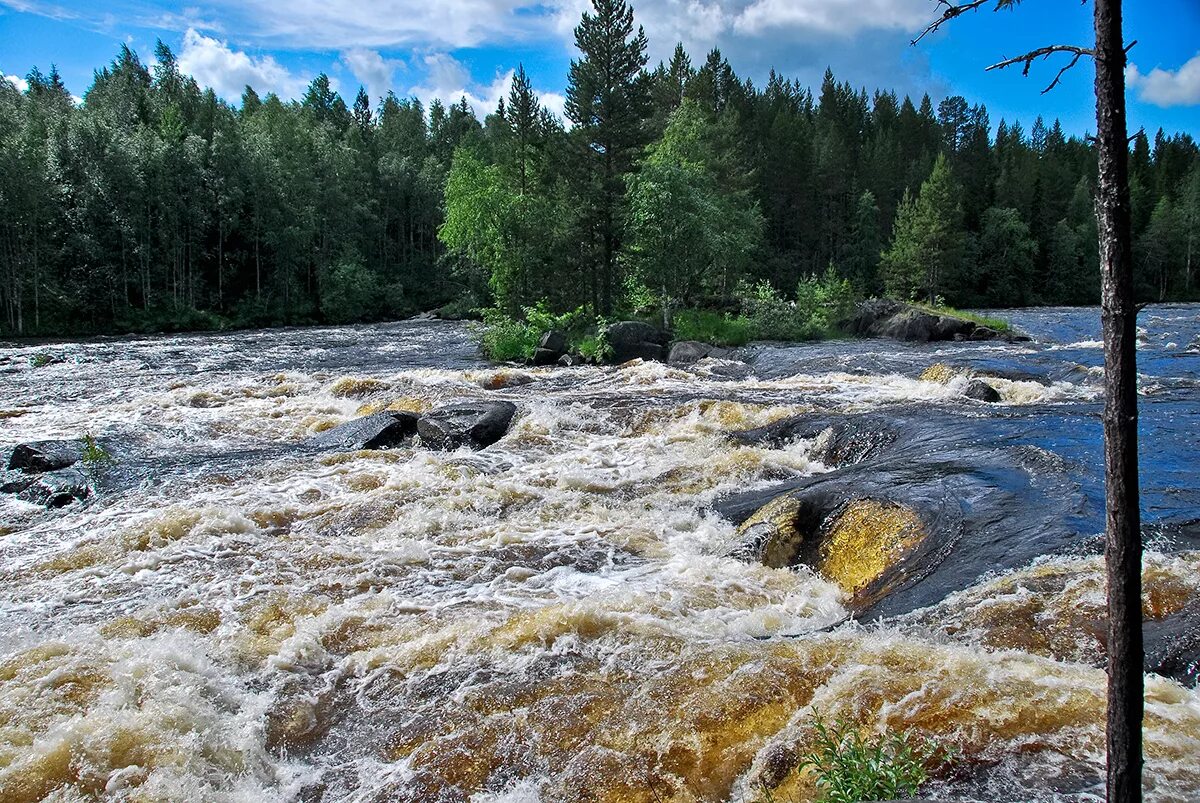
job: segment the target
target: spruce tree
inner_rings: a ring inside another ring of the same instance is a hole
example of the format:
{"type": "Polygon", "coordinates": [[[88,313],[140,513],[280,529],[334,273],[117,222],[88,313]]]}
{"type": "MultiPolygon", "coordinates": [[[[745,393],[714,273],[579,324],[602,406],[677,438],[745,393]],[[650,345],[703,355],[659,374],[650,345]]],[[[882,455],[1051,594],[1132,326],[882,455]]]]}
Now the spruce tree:
{"type": "Polygon", "coordinates": [[[593,307],[604,314],[612,311],[618,286],[617,259],[623,232],[624,176],[632,169],[646,142],[644,123],[649,113],[649,81],[645,71],[647,42],[643,29],[634,29],[633,12],[624,0],[593,0],[593,12],[585,12],[575,31],[575,42],[582,55],[570,63],[565,110],[574,127],[572,132],[578,164],[574,177],[593,307]]]}

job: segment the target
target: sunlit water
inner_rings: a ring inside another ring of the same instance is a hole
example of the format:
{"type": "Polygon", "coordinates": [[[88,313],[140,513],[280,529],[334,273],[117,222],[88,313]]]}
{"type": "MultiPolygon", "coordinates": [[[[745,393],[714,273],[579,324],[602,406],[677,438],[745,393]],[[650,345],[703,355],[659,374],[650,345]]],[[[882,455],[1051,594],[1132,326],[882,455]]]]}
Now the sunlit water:
{"type": "MultiPolygon", "coordinates": [[[[1102,562],[1096,555],[1100,457],[1098,313],[1094,309],[1011,312],[1035,343],[908,345],[881,341],[745,348],[742,363],[707,361],[685,370],[641,362],[618,368],[497,369],[480,361],[465,325],[433,322],[11,346],[0,350],[0,444],[94,433],[113,445],[110,492],[56,512],[0,497],[0,799],[230,801],[754,801],[765,784],[779,801],[813,799],[812,779],[792,769],[811,744],[814,712],[880,730],[909,728],[960,750],[956,767],[928,791],[989,800],[1101,800],[1103,767],[1102,562]],[[848,620],[844,593],[809,570],[771,569],[725,557],[735,527],[710,510],[719,498],[827,470],[804,439],[779,448],[731,445],[726,434],[815,409],[832,413],[894,410],[953,419],[981,444],[1014,443],[1057,456],[1083,499],[1078,548],[1005,572],[965,573],[959,591],[928,609],[862,626],[848,620]],[[437,453],[419,449],[314,455],[294,444],[357,414],[385,408],[421,410],[450,400],[513,400],[521,412],[507,437],[482,452],[437,453]],[[964,400],[962,377],[943,384],[916,378],[934,361],[996,374],[1000,406],[964,400]],[[30,358],[44,351],[65,360],[35,368],[30,358]]],[[[1150,532],[1193,523],[1200,510],[1200,307],[1170,306],[1144,310],[1141,356],[1146,516],[1150,532]]],[[[1200,693],[1175,681],[1147,675],[1146,796],[1158,801],[1200,800],[1200,693]]],[[[1146,557],[1149,616],[1167,615],[1200,600],[1200,552],[1165,543],[1146,557]]]]}

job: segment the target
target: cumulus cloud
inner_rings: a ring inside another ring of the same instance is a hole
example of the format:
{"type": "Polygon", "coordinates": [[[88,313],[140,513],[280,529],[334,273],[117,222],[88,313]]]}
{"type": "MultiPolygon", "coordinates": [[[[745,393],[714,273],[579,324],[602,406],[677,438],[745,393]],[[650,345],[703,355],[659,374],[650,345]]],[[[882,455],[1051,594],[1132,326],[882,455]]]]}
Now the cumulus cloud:
{"type": "Polygon", "coordinates": [[[0,73],[0,80],[6,80],[14,86],[21,92],[26,92],[28,89],[28,84],[26,80],[16,75],[11,75],[0,73]]]}
{"type": "Polygon", "coordinates": [[[239,99],[246,85],[253,86],[261,95],[272,91],[284,98],[300,97],[307,85],[307,80],[293,74],[270,56],[253,57],[242,51],[234,50],[225,42],[202,34],[190,27],[184,34],[182,49],[178,57],[180,71],[190,74],[203,86],[211,87],[219,96],[232,101],[239,99]]]}
{"type": "Polygon", "coordinates": [[[392,88],[395,71],[404,66],[402,61],[386,59],[377,51],[364,48],[354,48],[341,53],[341,61],[365,88],[373,101],[378,101],[392,88]]]}
{"type": "Polygon", "coordinates": [[[1140,99],[1160,107],[1200,105],[1200,52],[1173,72],[1156,67],[1148,73],[1142,74],[1136,65],[1131,65],[1126,73],[1129,86],[1136,89],[1140,99]]]}
{"type": "Polygon", "coordinates": [[[469,71],[463,63],[446,53],[435,53],[424,56],[425,78],[421,83],[412,87],[407,93],[417,97],[427,104],[435,98],[447,105],[456,103],[464,97],[481,119],[495,109],[500,98],[507,93],[515,70],[496,74],[490,83],[481,83],[473,80],[469,71]]]}
{"type": "MultiPolygon", "coordinates": [[[[456,104],[464,97],[478,118],[482,119],[496,109],[501,98],[507,98],[515,69],[495,73],[491,82],[478,82],[472,79],[470,72],[464,64],[448,54],[436,53],[425,56],[423,63],[426,70],[425,78],[417,85],[411,87],[406,94],[417,97],[426,105],[436,98],[446,105],[456,104]]],[[[543,107],[562,119],[566,96],[557,92],[540,91],[534,88],[543,107]]]]}

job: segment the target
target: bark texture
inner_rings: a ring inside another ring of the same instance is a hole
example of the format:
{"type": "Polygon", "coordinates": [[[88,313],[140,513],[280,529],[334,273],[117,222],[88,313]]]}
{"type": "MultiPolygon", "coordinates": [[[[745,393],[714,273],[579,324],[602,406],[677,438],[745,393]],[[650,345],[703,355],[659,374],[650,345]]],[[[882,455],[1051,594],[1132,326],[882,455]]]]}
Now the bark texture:
{"type": "Polygon", "coordinates": [[[1102,319],[1105,360],[1104,446],[1106,475],[1106,558],[1108,577],[1108,641],[1107,794],[1109,803],[1141,801],[1143,689],[1143,651],[1141,600],[1141,545],[1138,471],[1136,369],[1136,307],[1133,294],[1131,228],[1125,88],[1126,51],[1123,43],[1121,0],[1094,0],[1098,175],[1097,210],[1102,278],[1102,319]]]}

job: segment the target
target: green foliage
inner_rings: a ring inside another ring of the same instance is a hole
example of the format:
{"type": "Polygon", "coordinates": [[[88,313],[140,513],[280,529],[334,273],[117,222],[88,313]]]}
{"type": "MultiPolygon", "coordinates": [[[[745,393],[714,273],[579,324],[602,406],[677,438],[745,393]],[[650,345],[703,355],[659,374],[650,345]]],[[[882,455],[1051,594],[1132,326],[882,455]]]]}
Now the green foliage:
{"type": "Polygon", "coordinates": [[[763,222],[760,211],[744,193],[732,191],[720,180],[715,145],[710,136],[712,129],[702,109],[692,101],[685,101],[671,116],[661,139],[650,148],[640,170],[629,177],[628,236],[625,259],[640,283],[655,290],[663,309],[663,323],[669,327],[673,307],[691,302],[697,293],[724,294],[735,283],[760,245],[763,222]]]}
{"type": "Polygon", "coordinates": [[[1003,319],[988,316],[984,316],[974,312],[959,310],[941,303],[934,304],[916,303],[915,306],[937,314],[972,321],[978,325],[987,327],[1000,332],[1010,332],[1012,328],[1011,324],[1003,319]]]}
{"type": "Polygon", "coordinates": [[[85,432],[80,439],[83,447],[81,460],[88,471],[95,471],[111,465],[114,461],[113,457],[109,454],[91,433],[85,432]]]}
{"type": "Polygon", "coordinates": [[[831,265],[823,275],[806,277],[798,283],[795,301],[787,300],[766,281],[751,285],[743,285],[740,289],[744,316],[748,319],[753,339],[789,341],[800,341],[820,339],[839,335],[839,324],[847,318],[860,298],[850,281],[841,277],[831,265]]]}
{"type": "MultiPolygon", "coordinates": [[[[647,43],[626,0],[594,0],[575,33],[579,54],[571,63],[565,108],[570,131],[541,105],[523,68],[516,71],[504,106],[494,111],[388,95],[375,108],[364,91],[348,105],[325,75],[316,77],[298,102],[246,88],[240,106],[227,103],[183,73],[169,47],[157,48],[152,69],[125,45],[75,102],[57,72],[28,71],[26,92],[0,80],[0,208],[5,246],[0,251],[0,330],[6,335],[72,335],[108,331],[171,331],[381,319],[462,300],[461,307],[497,306],[514,319],[540,298],[557,311],[585,305],[595,314],[648,314],[697,306],[729,307],[740,279],[791,289],[831,264],[862,293],[946,299],[958,306],[1097,302],[1099,259],[1093,203],[1094,147],[1054,121],[1035,120],[1028,132],[959,97],[911,99],[885,90],[870,94],[828,73],[818,89],[774,73],[761,87],[748,81],[716,49],[696,65],[681,46],[661,68],[645,71],[647,43]]],[[[1190,135],[1161,133],[1135,136],[1129,161],[1139,300],[1200,299],[1200,150],[1190,135]]],[[[774,326],[768,318],[790,301],[755,298],[746,313],[776,335],[804,334],[793,319],[774,326]]]]}
{"type": "Polygon", "coordinates": [[[861,298],[849,280],[840,277],[834,266],[830,265],[822,276],[808,276],[798,284],[796,308],[797,315],[807,320],[811,328],[830,334],[834,332],[841,323],[848,318],[861,298]]]}
{"type": "Polygon", "coordinates": [[[892,244],[881,256],[880,269],[886,291],[894,297],[909,300],[923,294],[931,300],[944,290],[958,264],[962,240],[962,209],[958,198],[959,190],[951,174],[949,164],[944,155],[939,154],[929,178],[922,184],[917,198],[906,195],[897,212],[892,244]]]}
{"type": "Polygon", "coordinates": [[[325,319],[333,323],[345,323],[372,316],[385,306],[386,298],[380,298],[380,294],[400,296],[401,292],[397,286],[383,288],[372,272],[356,259],[344,258],[335,265],[329,278],[328,285],[321,298],[321,311],[325,319]]]}
{"type": "MultiPolygon", "coordinates": [[[[559,330],[568,336],[569,343],[580,338],[591,320],[581,307],[563,314],[554,314],[543,301],[533,306],[524,308],[520,319],[511,318],[504,311],[494,308],[482,310],[482,323],[477,332],[484,353],[491,359],[497,361],[523,361],[531,359],[542,336],[548,331],[559,330]]],[[[593,335],[594,344],[588,347],[601,354],[608,345],[593,335]]]]}
{"type": "Polygon", "coordinates": [[[30,366],[34,368],[40,368],[54,363],[61,362],[61,358],[48,352],[39,352],[29,357],[28,361],[30,366]]]}
{"type": "Polygon", "coordinates": [[[894,800],[914,796],[927,777],[930,767],[936,762],[946,761],[951,757],[949,751],[939,748],[931,741],[917,738],[906,732],[864,735],[861,729],[840,719],[830,725],[819,714],[814,721],[816,736],[814,750],[801,758],[800,769],[814,772],[824,803],[860,803],[864,801],[894,800]]]}
{"type": "Polygon", "coordinates": [[[593,363],[603,363],[612,357],[612,348],[604,334],[602,329],[596,334],[583,336],[574,347],[578,354],[586,360],[593,363]]]}
{"type": "Polygon", "coordinates": [[[737,316],[706,310],[690,309],[680,311],[674,318],[674,334],[676,340],[694,340],[722,346],[739,346],[751,341],[755,333],[752,321],[744,316],[737,316]]]}

